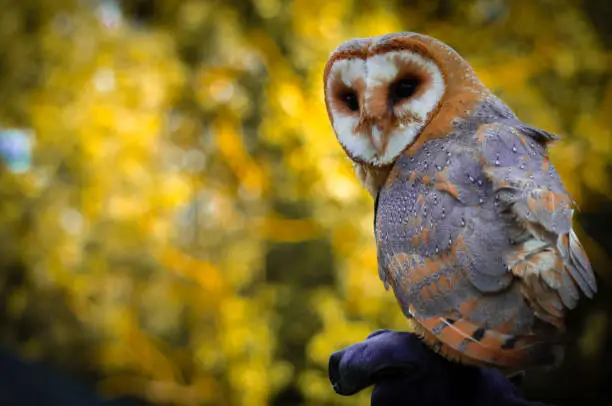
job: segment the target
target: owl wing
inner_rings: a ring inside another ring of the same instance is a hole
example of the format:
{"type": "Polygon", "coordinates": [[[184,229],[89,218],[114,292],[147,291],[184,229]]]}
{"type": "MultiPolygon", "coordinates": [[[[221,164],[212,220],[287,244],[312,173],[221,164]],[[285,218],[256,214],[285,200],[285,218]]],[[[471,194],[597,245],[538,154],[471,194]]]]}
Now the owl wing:
{"type": "Polygon", "coordinates": [[[480,126],[473,136],[433,142],[412,156],[398,160],[377,200],[376,229],[380,275],[386,286],[391,286],[405,314],[413,318],[429,343],[453,358],[511,368],[553,363],[557,357],[548,343],[551,329],[537,330],[540,324],[562,329],[564,311],[576,305],[580,290],[590,298],[596,290],[595,280],[585,253],[571,227],[572,203],[546,153],[546,143],[555,136],[517,122],[510,124],[489,124],[480,126]]]}
{"type": "Polygon", "coordinates": [[[591,299],[597,290],[596,281],[586,254],[572,227],[572,220],[574,203],[564,187],[556,171],[549,161],[544,144],[551,138],[549,134],[524,125],[512,127],[496,124],[483,127],[479,136],[483,138],[483,164],[485,172],[492,185],[502,213],[509,218],[511,238],[516,242],[505,258],[506,264],[514,276],[519,278],[525,296],[534,309],[537,316],[551,324],[561,326],[564,309],[575,309],[580,291],[591,299]]]}

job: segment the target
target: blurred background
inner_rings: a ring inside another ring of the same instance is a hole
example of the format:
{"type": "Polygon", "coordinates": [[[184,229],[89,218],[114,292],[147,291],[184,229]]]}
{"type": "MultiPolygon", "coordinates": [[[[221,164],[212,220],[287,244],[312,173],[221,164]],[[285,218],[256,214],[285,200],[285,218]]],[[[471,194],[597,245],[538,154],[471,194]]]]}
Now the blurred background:
{"type": "Polygon", "coordinates": [[[0,347],[0,405],[10,405],[26,394],[62,399],[58,404],[86,405],[85,400],[70,403],[66,396],[97,396],[112,403],[122,399],[146,406],[237,405],[369,405],[368,392],[344,399],[334,394],[326,376],[329,353],[361,340],[377,328],[408,328],[393,298],[378,279],[372,227],[373,201],[361,188],[328,123],[323,101],[322,74],[327,55],[340,43],[350,38],[405,30],[423,32],[447,42],[467,58],[480,76],[525,121],[563,136],[550,155],[580,206],[576,226],[599,276],[600,292],[594,301],[583,300],[569,322],[579,336],[562,369],[526,379],[528,396],[561,405],[602,403],[612,378],[612,308],[610,256],[612,251],[612,185],[609,179],[612,151],[612,5],[606,1],[550,0],[416,0],[412,1],[242,0],[0,0],[0,347]]]}

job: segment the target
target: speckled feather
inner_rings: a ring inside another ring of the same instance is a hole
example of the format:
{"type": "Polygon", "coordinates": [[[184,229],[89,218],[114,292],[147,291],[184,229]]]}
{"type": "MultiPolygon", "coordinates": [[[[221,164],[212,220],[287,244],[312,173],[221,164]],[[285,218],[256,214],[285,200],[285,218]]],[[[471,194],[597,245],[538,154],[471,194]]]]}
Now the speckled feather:
{"type": "Polygon", "coordinates": [[[378,197],[375,221],[380,276],[385,285],[392,288],[405,314],[415,319],[432,345],[447,346],[449,354],[467,362],[488,364],[509,368],[548,365],[559,361],[555,333],[562,333],[564,310],[575,308],[580,290],[590,298],[596,290],[595,281],[587,259],[571,228],[572,202],[546,152],[546,144],[556,136],[521,123],[497,98],[491,96],[480,102],[471,117],[456,121],[453,132],[446,137],[430,140],[417,150],[409,150],[399,157],[378,197]],[[542,325],[542,321],[555,326],[557,330],[542,325]]]}

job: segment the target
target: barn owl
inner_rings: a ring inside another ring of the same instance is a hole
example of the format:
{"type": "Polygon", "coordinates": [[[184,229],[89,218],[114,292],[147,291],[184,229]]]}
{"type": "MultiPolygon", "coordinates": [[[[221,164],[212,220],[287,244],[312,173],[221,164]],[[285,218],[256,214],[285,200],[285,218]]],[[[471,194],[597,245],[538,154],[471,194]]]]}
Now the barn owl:
{"type": "Polygon", "coordinates": [[[329,120],[339,144],[355,165],[358,177],[375,200],[374,228],[380,277],[386,289],[391,288],[401,309],[428,346],[449,359],[468,364],[490,366],[509,371],[522,371],[535,367],[551,367],[561,362],[567,335],[564,318],[583,295],[591,299],[598,288],[589,260],[573,229],[572,218],[575,205],[548,156],[547,146],[559,136],[520,121],[514,113],[479,80],[471,66],[451,47],[431,37],[415,33],[399,33],[349,41],[340,45],[331,55],[324,70],[324,94],[329,120]]]}

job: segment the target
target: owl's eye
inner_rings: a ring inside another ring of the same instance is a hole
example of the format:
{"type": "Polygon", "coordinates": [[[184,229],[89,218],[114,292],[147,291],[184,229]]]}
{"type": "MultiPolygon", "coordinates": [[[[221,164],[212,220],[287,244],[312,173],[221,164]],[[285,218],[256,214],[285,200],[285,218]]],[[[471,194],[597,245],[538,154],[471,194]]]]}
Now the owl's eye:
{"type": "Polygon", "coordinates": [[[346,105],[351,111],[355,112],[359,110],[359,102],[357,96],[354,92],[347,92],[341,96],[341,98],[346,105]]]}
{"type": "Polygon", "coordinates": [[[420,84],[419,79],[415,78],[407,78],[399,81],[392,85],[390,92],[390,97],[394,104],[395,103],[404,99],[407,99],[413,96],[416,92],[420,84]]]}

